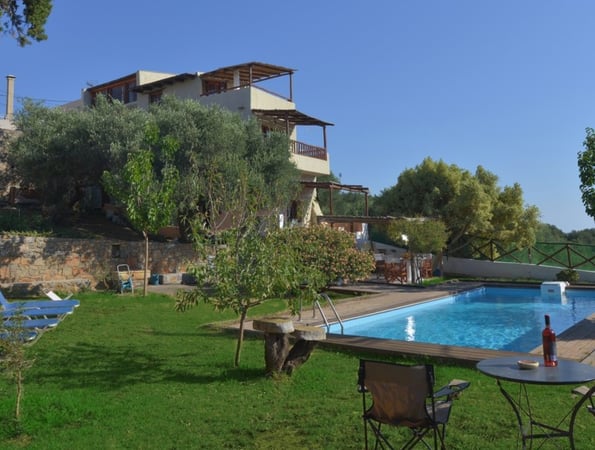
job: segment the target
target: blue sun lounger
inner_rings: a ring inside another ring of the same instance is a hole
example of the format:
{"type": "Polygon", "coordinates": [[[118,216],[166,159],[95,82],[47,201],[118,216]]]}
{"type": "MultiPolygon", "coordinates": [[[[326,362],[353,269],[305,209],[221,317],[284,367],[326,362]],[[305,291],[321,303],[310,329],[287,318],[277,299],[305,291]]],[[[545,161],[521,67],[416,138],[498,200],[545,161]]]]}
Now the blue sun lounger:
{"type": "Polygon", "coordinates": [[[4,329],[11,328],[21,328],[25,331],[44,331],[49,329],[54,328],[60,323],[60,319],[56,318],[42,319],[25,319],[21,320],[14,318],[3,320],[2,325],[1,325],[4,329]]]}
{"type": "Polygon", "coordinates": [[[63,319],[64,317],[73,313],[74,308],[70,307],[65,307],[57,306],[53,308],[35,308],[19,309],[17,308],[9,310],[4,310],[0,311],[4,319],[9,319],[20,315],[26,319],[41,319],[56,318],[63,319]]]}
{"type": "Polygon", "coordinates": [[[9,302],[0,291],[0,304],[5,311],[24,310],[45,308],[68,307],[73,309],[79,306],[80,302],[77,300],[72,299],[64,300],[22,300],[9,302]]]}
{"type": "Polygon", "coordinates": [[[56,317],[52,318],[28,319],[14,315],[6,319],[5,317],[0,323],[0,340],[10,341],[14,342],[19,341],[24,344],[32,344],[47,331],[56,328],[62,319],[56,317]]]}
{"type": "Polygon", "coordinates": [[[0,340],[14,339],[16,338],[25,344],[32,343],[38,339],[41,335],[38,331],[32,330],[21,330],[17,333],[10,331],[5,331],[0,331],[0,340]]]}

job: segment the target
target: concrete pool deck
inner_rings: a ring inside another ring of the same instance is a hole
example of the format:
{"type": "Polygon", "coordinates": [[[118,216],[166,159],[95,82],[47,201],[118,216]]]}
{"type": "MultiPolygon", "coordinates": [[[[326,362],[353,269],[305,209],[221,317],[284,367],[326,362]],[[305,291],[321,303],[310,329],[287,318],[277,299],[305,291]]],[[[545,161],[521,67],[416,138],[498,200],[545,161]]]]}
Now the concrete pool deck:
{"type": "MultiPolygon", "coordinates": [[[[335,302],[336,311],[342,320],[379,312],[450,295],[482,285],[482,283],[454,282],[426,288],[369,282],[335,289],[350,292],[366,292],[361,296],[335,302]]],[[[354,336],[344,336],[340,334],[327,334],[326,340],[319,345],[382,354],[396,354],[404,356],[425,356],[472,366],[484,359],[503,356],[536,357],[541,358],[541,348],[536,348],[528,354],[524,353],[489,350],[453,346],[389,340],[354,336]]],[[[557,336],[559,358],[576,360],[595,366],[595,312],[591,316],[557,336]]],[[[294,321],[307,325],[323,325],[324,322],[319,312],[310,308],[302,311],[301,317],[293,317],[294,321]]],[[[322,309],[329,322],[336,322],[334,313],[328,305],[322,309]]],[[[250,322],[247,329],[252,329],[250,322]]]]}

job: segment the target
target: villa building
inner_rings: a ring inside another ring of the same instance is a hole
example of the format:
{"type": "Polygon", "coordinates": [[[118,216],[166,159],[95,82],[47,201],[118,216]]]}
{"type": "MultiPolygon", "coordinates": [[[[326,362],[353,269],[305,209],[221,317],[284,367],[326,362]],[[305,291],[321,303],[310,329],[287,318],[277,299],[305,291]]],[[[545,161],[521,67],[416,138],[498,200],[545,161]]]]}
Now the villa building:
{"type": "Polygon", "coordinates": [[[140,70],[135,73],[102,83],[83,90],[81,99],[63,107],[91,106],[98,95],[102,94],[128,105],[144,108],[168,95],[186,99],[192,99],[205,105],[218,105],[239,114],[245,118],[256,117],[261,124],[263,131],[272,130],[285,132],[289,136],[291,157],[301,173],[302,193],[299,203],[289,206],[285,219],[306,224],[314,222],[321,213],[316,201],[317,177],[330,174],[330,161],[327,149],[326,128],[333,124],[305,114],[297,110],[293,95],[293,69],[259,62],[252,62],[221,68],[207,72],[173,74],[140,70]],[[298,141],[298,127],[316,127],[321,130],[321,139],[318,145],[298,141]]]}

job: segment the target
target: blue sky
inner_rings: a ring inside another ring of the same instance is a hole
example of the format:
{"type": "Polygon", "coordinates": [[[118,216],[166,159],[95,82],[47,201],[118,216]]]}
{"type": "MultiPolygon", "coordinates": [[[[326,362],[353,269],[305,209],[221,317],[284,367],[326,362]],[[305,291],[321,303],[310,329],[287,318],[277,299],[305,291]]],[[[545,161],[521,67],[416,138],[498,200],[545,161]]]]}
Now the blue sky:
{"type": "MultiPolygon", "coordinates": [[[[473,171],[479,164],[499,177],[500,187],[520,183],[526,203],[539,207],[542,221],[568,231],[595,227],[594,220],[585,214],[580,195],[576,153],[582,150],[586,127],[595,127],[595,26],[595,1],[530,0],[466,1],[426,0],[310,1],[203,2],[192,0],[165,3],[149,0],[86,2],[78,0],[64,0],[55,2],[47,27],[48,40],[21,49],[8,36],[0,36],[0,115],[4,115],[5,91],[4,75],[16,75],[15,90],[18,98],[44,99],[50,107],[78,98],[87,83],[98,84],[142,69],[176,73],[204,71],[246,62],[259,61],[294,68],[294,97],[299,111],[335,124],[326,131],[332,171],[345,183],[366,185],[374,195],[395,184],[403,169],[415,167],[427,156],[473,171]]],[[[317,144],[319,134],[300,140],[317,144]]]]}

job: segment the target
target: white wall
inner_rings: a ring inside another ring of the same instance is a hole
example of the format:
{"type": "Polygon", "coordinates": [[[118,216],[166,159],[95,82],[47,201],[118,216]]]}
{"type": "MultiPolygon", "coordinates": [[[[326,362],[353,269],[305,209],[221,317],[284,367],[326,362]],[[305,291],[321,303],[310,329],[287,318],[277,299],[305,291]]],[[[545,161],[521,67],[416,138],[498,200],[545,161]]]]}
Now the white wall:
{"type": "MultiPolygon", "coordinates": [[[[292,153],[291,156],[292,161],[296,164],[297,168],[303,173],[317,176],[320,175],[330,175],[330,161],[305,156],[292,153]]],[[[327,157],[328,159],[328,152],[327,157]]]]}
{"type": "MultiPolygon", "coordinates": [[[[514,280],[530,279],[546,281],[556,281],[556,274],[564,269],[556,267],[526,264],[484,261],[450,257],[443,257],[443,272],[448,275],[516,279],[514,280]]],[[[595,282],[595,272],[591,271],[577,270],[579,274],[579,281],[586,282],[595,282]]]]}
{"type": "Polygon", "coordinates": [[[240,89],[213,94],[206,96],[199,97],[198,100],[202,105],[217,105],[228,110],[241,115],[245,120],[251,116],[250,93],[250,88],[242,88],[240,89]]]}
{"type": "Polygon", "coordinates": [[[0,130],[8,130],[12,131],[16,129],[12,120],[6,119],[0,119],[0,130]]]}

